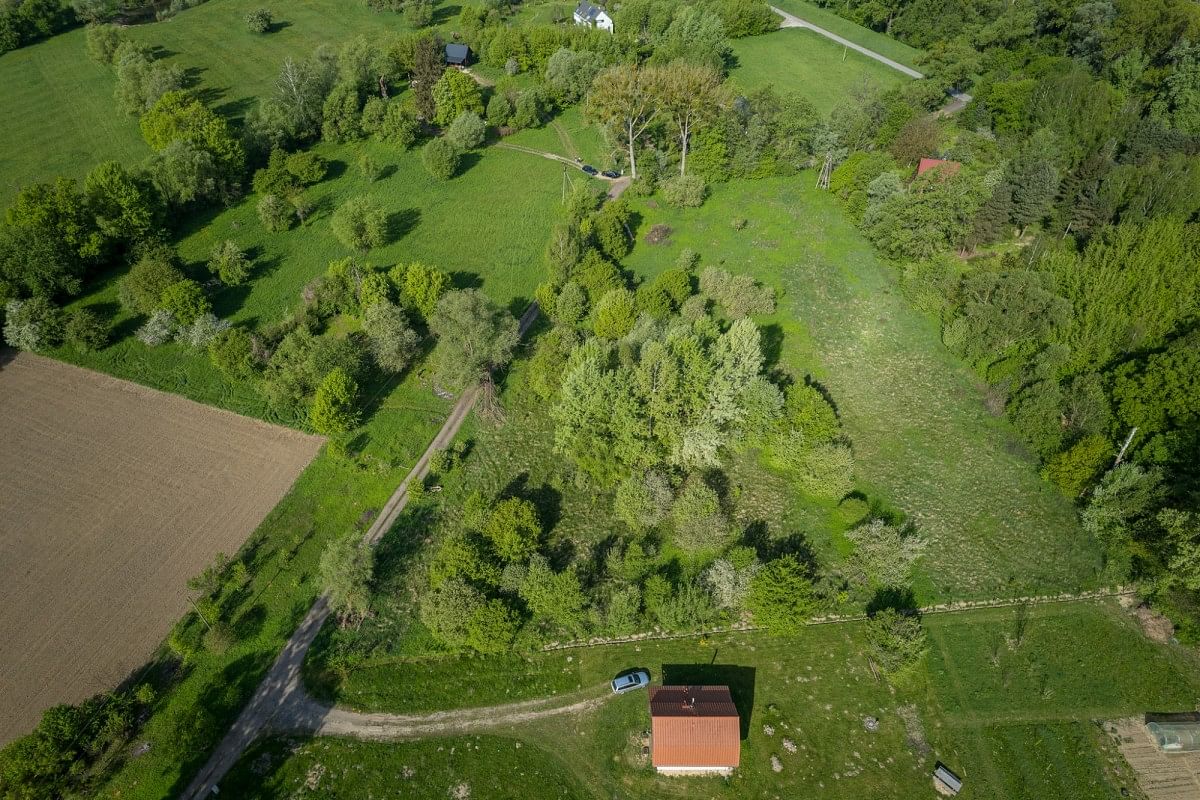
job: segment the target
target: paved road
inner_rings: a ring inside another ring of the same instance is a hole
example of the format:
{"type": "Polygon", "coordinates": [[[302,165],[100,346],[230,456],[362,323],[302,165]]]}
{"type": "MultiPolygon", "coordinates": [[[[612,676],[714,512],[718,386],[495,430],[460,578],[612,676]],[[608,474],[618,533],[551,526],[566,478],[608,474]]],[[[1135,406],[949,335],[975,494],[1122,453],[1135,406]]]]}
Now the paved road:
{"type": "MultiPolygon", "coordinates": [[[[783,18],[780,28],[801,28],[810,30],[824,37],[843,45],[904,74],[915,79],[924,79],[924,74],[918,71],[801,18],[772,5],[772,10],[783,18]]],[[[941,116],[949,116],[962,110],[973,98],[967,93],[956,91],[949,91],[951,101],[936,112],[941,116]]]]}
{"type": "MultiPolygon", "coordinates": [[[[327,595],[319,597],[283,649],[249,702],[203,768],[180,796],[183,800],[196,800],[209,797],[211,791],[229,771],[244,751],[269,725],[281,708],[303,703],[308,699],[303,687],[301,668],[308,650],[330,613],[327,595]]],[[[407,488],[414,480],[422,480],[427,475],[430,461],[434,453],[450,444],[479,396],[477,386],[460,396],[443,426],[426,450],[383,507],[362,540],[369,545],[375,545],[392,526],[408,502],[407,488]]],[[[526,310],[520,321],[520,331],[523,336],[539,315],[535,302],[526,310]]]]}
{"type": "Polygon", "coordinates": [[[772,10],[783,18],[781,28],[804,28],[812,31],[882,63],[915,79],[921,79],[926,76],[915,70],[867,48],[776,7],[772,6],[772,10]]]}

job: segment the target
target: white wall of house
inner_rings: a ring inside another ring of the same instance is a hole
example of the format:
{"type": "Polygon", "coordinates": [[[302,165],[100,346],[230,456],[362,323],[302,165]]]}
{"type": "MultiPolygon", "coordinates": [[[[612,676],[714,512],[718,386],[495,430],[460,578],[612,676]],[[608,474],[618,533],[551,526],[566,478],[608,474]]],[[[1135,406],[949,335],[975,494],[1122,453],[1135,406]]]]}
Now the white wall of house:
{"type": "Polygon", "coordinates": [[[711,766],[682,766],[678,767],[658,766],[657,772],[664,775],[686,776],[689,775],[729,775],[733,772],[731,767],[711,766]]]}

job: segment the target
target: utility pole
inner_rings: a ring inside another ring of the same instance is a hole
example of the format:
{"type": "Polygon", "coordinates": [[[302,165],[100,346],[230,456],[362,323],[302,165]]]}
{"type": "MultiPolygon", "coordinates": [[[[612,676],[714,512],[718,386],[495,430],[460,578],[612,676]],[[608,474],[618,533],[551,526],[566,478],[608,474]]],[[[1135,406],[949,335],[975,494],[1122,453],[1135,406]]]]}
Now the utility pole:
{"type": "Polygon", "coordinates": [[[1134,426],[1129,433],[1117,456],[1113,466],[1115,467],[1121,464],[1124,456],[1134,437],[1139,427],[1134,426]]]}
{"type": "Polygon", "coordinates": [[[189,602],[192,606],[198,616],[206,626],[207,629],[211,632],[212,628],[205,617],[200,611],[194,600],[189,596],[188,598],[189,602]]]}

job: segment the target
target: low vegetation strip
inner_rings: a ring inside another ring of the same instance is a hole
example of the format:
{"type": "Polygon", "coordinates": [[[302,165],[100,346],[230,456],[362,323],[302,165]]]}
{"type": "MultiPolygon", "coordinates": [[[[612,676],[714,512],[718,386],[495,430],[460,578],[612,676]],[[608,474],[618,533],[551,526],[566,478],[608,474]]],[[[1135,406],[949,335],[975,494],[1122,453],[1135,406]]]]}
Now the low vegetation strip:
{"type": "Polygon", "coordinates": [[[321,439],[230,414],[95,373],[24,353],[0,367],[0,423],[6,434],[0,456],[0,634],[6,644],[0,654],[0,691],[5,699],[0,717],[0,743],[31,730],[46,706],[77,701],[115,685],[145,661],[188,607],[185,584],[220,552],[235,552],[283,495],[321,446],[321,439]]]}

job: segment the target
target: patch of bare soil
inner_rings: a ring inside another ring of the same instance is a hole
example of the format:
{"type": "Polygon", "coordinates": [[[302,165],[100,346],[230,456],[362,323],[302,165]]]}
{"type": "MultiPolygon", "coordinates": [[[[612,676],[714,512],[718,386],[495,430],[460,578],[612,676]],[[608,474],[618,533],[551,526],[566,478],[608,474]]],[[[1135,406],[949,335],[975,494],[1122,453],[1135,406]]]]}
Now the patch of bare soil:
{"type": "Polygon", "coordinates": [[[235,553],[317,453],[322,439],[212,408],[77,367],[23,353],[0,366],[0,652],[0,745],[32,729],[45,708],[112,688],[145,662],[188,606],[186,581],[210,563],[218,552],[235,553]]]}
{"type": "Polygon", "coordinates": [[[1172,622],[1161,614],[1146,606],[1140,606],[1133,612],[1144,634],[1153,641],[1160,643],[1169,643],[1174,635],[1174,627],[1172,622]]]}
{"type": "Polygon", "coordinates": [[[647,244],[654,245],[664,245],[670,243],[673,230],[669,225],[660,223],[652,226],[645,236],[644,239],[647,244]]]}

